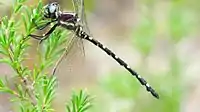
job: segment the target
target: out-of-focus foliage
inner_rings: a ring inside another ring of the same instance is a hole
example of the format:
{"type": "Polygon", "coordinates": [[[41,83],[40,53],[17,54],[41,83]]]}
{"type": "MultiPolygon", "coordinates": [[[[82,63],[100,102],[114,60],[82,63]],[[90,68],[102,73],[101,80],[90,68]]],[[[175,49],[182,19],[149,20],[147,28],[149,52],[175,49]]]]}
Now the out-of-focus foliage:
{"type": "Polygon", "coordinates": [[[81,90],[77,95],[77,93],[73,93],[71,100],[67,106],[66,104],[66,108],[67,112],[84,112],[86,111],[92,106],[91,101],[92,100],[91,96],[90,96],[85,92],[81,90]]]}
{"type": "MultiPolygon", "coordinates": [[[[180,0],[176,1],[149,1],[143,0],[138,3],[138,5],[141,5],[141,8],[138,19],[132,33],[132,39],[133,45],[141,54],[143,58],[143,61],[141,61],[141,65],[135,69],[137,71],[148,80],[147,81],[156,89],[160,96],[160,100],[156,100],[152,97],[146,93],[136,80],[132,80],[128,73],[124,73],[119,71],[115,72],[111,76],[104,78],[102,84],[105,90],[109,91],[111,95],[116,98],[127,101],[132,100],[127,104],[133,105],[123,109],[118,109],[119,111],[124,112],[124,111],[129,112],[179,112],[181,109],[182,99],[186,92],[182,81],[185,68],[184,62],[179,58],[177,49],[177,45],[182,42],[183,39],[190,38],[197,32],[199,11],[196,7],[198,7],[195,0],[191,1],[180,0]],[[148,69],[148,59],[157,47],[158,41],[163,39],[167,43],[165,47],[169,48],[171,50],[166,51],[166,55],[169,65],[169,69],[164,72],[158,72],[152,71],[148,69]],[[159,12],[158,15],[159,16],[165,15],[165,19],[161,21],[157,19],[156,12],[159,12]],[[156,9],[160,4],[165,5],[164,10],[160,9],[156,9]]],[[[108,104],[113,100],[109,100],[108,104]]],[[[102,101],[107,101],[106,99],[102,101]]]]}

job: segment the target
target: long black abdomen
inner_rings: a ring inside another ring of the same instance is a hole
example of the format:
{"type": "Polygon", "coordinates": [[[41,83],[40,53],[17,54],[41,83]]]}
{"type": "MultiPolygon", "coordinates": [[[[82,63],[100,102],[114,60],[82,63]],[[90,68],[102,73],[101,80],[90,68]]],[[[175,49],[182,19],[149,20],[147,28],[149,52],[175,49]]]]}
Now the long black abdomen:
{"type": "Polygon", "coordinates": [[[145,86],[147,91],[150,92],[151,92],[151,94],[155,97],[159,99],[159,96],[155,91],[140,75],[130,68],[130,66],[117,56],[116,55],[116,54],[102,44],[98,41],[91,37],[87,34],[84,32],[83,32],[81,27],[77,27],[76,31],[75,31],[78,36],[79,37],[87,40],[100,48],[110,56],[114,59],[122,66],[126,69],[134,76],[138,79],[141,84],[145,86]]]}

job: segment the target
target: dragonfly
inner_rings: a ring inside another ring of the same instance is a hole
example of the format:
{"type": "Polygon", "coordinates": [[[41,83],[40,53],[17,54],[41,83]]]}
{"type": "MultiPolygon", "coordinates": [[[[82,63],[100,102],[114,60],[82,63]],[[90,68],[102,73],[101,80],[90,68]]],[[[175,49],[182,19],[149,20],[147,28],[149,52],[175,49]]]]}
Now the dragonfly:
{"type": "Polygon", "coordinates": [[[45,24],[37,27],[39,30],[43,30],[44,28],[48,26],[52,23],[54,23],[54,25],[50,28],[51,29],[42,35],[40,35],[30,34],[29,36],[35,39],[42,41],[48,38],[51,33],[58,27],[61,27],[72,32],[75,36],[72,39],[72,43],[71,41],[70,45],[67,45],[66,50],[60,57],[54,67],[53,72],[55,73],[57,67],[67,52],[68,47],[70,47],[74,42],[78,40],[74,38],[78,38],[82,41],[83,40],[85,40],[93,44],[98,47],[102,50],[108,55],[113,58],[116,62],[125,68],[131,75],[136,77],[136,78],[146,89],[149,92],[156,98],[159,99],[159,95],[158,94],[147,82],[144,78],[135,71],[124,61],[119,57],[112,51],[104,45],[99,41],[93,38],[90,34],[89,29],[87,25],[86,17],[84,7],[84,0],[75,0],[71,1],[73,2],[75,12],[64,12],[60,10],[60,6],[58,2],[53,2],[48,4],[44,6],[43,13],[44,18],[53,20],[45,24]],[[85,31],[87,30],[88,32],[85,31]]]}

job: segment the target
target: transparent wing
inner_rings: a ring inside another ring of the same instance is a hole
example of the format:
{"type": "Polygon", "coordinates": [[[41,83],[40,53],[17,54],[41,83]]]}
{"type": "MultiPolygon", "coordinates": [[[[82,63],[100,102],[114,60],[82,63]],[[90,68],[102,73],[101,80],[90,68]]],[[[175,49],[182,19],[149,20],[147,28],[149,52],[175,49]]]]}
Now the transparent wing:
{"type": "MultiPolygon", "coordinates": [[[[77,0],[72,0],[72,2],[74,9],[75,13],[79,14],[79,7],[77,2],[79,1],[77,0]]],[[[79,15],[78,16],[79,18],[79,15]]]]}
{"type": "Polygon", "coordinates": [[[57,70],[61,63],[63,63],[64,60],[65,65],[66,68],[71,69],[71,67],[66,67],[67,66],[71,66],[73,62],[76,58],[80,58],[84,56],[83,48],[80,45],[82,41],[81,42],[80,38],[76,37],[74,33],[73,35],[71,32],[70,37],[67,41],[65,46],[63,50],[63,52],[59,58],[56,62],[56,64],[55,64],[53,69],[52,74],[55,74],[57,70]]]}
{"type": "Polygon", "coordinates": [[[80,20],[80,24],[81,24],[83,28],[83,32],[84,31],[89,34],[91,34],[88,26],[87,21],[85,10],[84,0],[72,0],[73,2],[74,9],[76,13],[77,13],[80,20]]]}
{"type": "MultiPolygon", "coordinates": [[[[78,37],[77,38],[74,32],[70,37],[68,42],[67,43],[66,47],[65,47],[62,55],[61,55],[56,63],[56,64],[53,69],[53,74],[54,74],[56,70],[61,63],[65,63],[65,67],[68,66],[67,68],[73,69],[72,68],[74,67],[72,66],[75,61],[77,61],[77,59],[80,59],[85,57],[84,44],[82,39],[78,37]],[[66,61],[65,59],[66,57],[66,61]]],[[[82,0],[72,0],[72,5],[73,3],[75,13],[78,14],[78,18],[80,19],[80,23],[78,24],[81,24],[83,27],[84,32],[85,30],[85,29],[87,25],[87,24],[84,19],[86,19],[81,17],[85,17],[84,5],[84,1],[82,0]]]]}
{"type": "Polygon", "coordinates": [[[80,0],[81,2],[81,15],[80,13],[81,17],[81,23],[83,26],[83,30],[90,35],[91,35],[91,33],[88,26],[86,14],[85,9],[84,0],[80,0]]]}
{"type": "Polygon", "coordinates": [[[70,38],[68,39],[67,40],[67,41],[64,48],[63,47],[63,52],[59,58],[56,62],[56,65],[55,63],[54,67],[52,71],[52,75],[53,73],[54,75],[57,70],[59,66],[63,60],[68,54],[70,51],[72,47],[75,42],[75,38],[70,38]]]}

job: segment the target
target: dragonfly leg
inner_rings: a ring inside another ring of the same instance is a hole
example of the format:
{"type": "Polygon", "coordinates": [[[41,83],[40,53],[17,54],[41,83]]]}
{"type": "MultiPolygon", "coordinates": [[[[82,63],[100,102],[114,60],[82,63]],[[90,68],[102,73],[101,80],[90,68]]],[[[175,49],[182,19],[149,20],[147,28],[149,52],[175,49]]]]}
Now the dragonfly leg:
{"type": "Polygon", "coordinates": [[[40,40],[40,43],[44,40],[48,38],[51,33],[55,30],[58,25],[59,27],[59,24],[55,24],[48,32],[42,35],[37,35],[31,34],[27,35],[35,39],[40,40]]]}
{"type": "Polygon", "coordinates": [[[37,30],[42,30],[52,23],[58,20],[53,20],[46,23],[42,25],[38,26],[35,21],[34,19],[32,20],[34,25],[35,25],[37,30]]]}
{"type": "Polygon", "coordinates": [[[39,26],[35,24],[36,26],[37,31],[38,30],[42,30],[52,23],[53,22],[48,22],[44,24],[39,26]]]}

